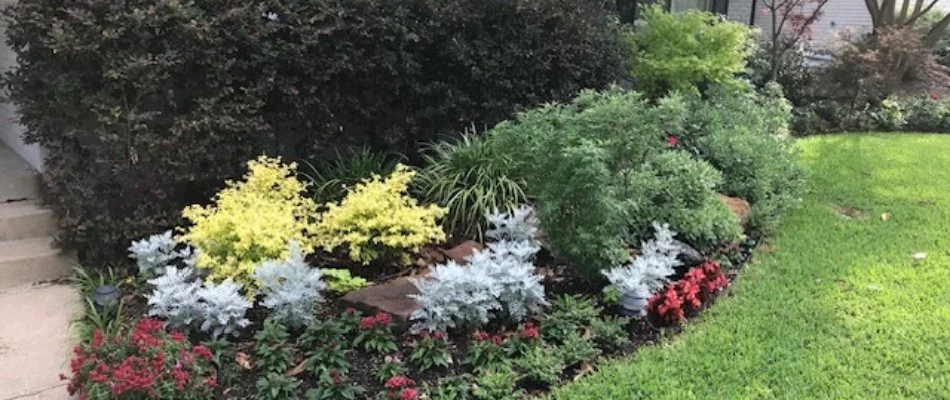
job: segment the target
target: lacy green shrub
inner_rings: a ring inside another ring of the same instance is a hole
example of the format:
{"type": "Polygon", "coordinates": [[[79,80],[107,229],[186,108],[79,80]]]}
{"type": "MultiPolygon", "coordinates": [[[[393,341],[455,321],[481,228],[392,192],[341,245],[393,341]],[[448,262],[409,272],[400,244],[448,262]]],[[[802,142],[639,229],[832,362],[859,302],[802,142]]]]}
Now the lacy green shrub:
{"type": "Polygon", "coordinates": [[[707,92],[705,100],[695,97],[691,103],[689,130],[684,139],[684,147],[690,147],[720,172],[723,178],[717,189],[726,194],[746,199],[752,206],[750,229],[768,232],[773,229],[778,220],[784,213],[798,204],[805,188],[804,182],[805,172],[797,163],[797,154],[788,134],[788,126],[790,105],[782,98],[777,88],[773,87],[771,95],[723,88],[715,88],[707,92]]]}
{"type": "Polygon", "coordinates": [[[737,74],[744,72],[746,60],[753,50],[753,31],[743,23],[730,21],[716,14],[694,10],[671,13],[666,11],[659,5],[645,7],[643,14],[643,28],[632,37],[631,44],[634,50],[635,58],[632,73],[637,82],[637,88],[655,97],[659,97],[672,90],[689,91],[706,84],[737,84],[737,74]]]}
{"type": "Polygon", "coordinates": [[[685,238],[703,243],[731,239],[740,232],[735,219],[717,198],[714,189],[719,183],[718,173],[703,161],[695,160],[671,148],[670,137],[684,130],[687,106],[680,96],[672,96],[653,104],[641,94],[614,89],[606,92],[585,91],[570,104],[553,104],[522,113],[517,120],[501,123],[490,131],[489,139],[499,151],[506,151],[514,162],[510,174],[525,181],[525,192],[536,204],[537,218],[556,256],[573,266],[590,279],[598,279],[600,269],[627,261],[629,246],[650,237],[652,221],[669,221],[671,227],[685,238]]]}
{"type": "Polygon", "coordinates": [[[509,211],[526,202],[526,198],[521,181],[512,178],[508,175],[512,162],[508,155],[497,151],[482,137],[471,134],[465,134],[456,142],[438,142],[428,147],[422,157],[425,166],[414,181],[415,190],[426,201],[446,208],[447,214],[443,222],[447,232],[458,238],[474,238],[480,241],[487,226],[485,216],[498,210],[509,211]]]}
{"type": "Polygon", "coordinates": [[[195,248],[197,252],[195,263],[197,267],[209,270],[209,279],[215,281],[230,279],[253,288],[255,284],[254,271],[261,262],[269,260],[283,260],[289,258],[291,243],[295,243],[304,255],[313,252],[315,240],[313,234],[315,230],[316,204],[305,196],[306,186],[296,178],[296,164],[283,164],[280,159],[262,156],[247,163],[248,169],[243,181],[229,181],[226,188],[216,194],[210,206],[192,205],[182,210],[182,215],[192,223],[179,239],[195,248]]]}
{"type": "Polygon", "coordinates": [[[81,248],[80,256],[90,265],[122,260],[125,241],[179,225],[183,206],[205,201],[225,179],[240,176],[243,162],[265,152],[290,158],[327,159],[338,149],[362,147],[413,154],[417,145],[471,126],[491,126],[522,108],[549,101],[568,99],[584,87],[604,87],[623,73],[623,58],[612,8],[597,0],[394,0],[295,0],[253,3],[231,0],[208,0],[193,2],[63,2],[55,0],[24,0],[5,8],[7,40],[19,62],[5,83],[21,117],[27,141],[40,143],[47,151],[46,169],[50,203],[61,224],[63,243],[81,248]]]}
{"type": "Polygon", "coordinates": [[[354,186],[339,203],[329,203],[314,233],[319,246],[330,252],[344,246],[350,258],[365,265],[380,258],[396,259],[404,264],[408,263],[408,251],[417,251],[422,245],[445,240],[445,234],[437,222],[445,213],[444,209],[434,205],[422,206],[406,192],[415,172],[400,164],[391,175],[384,179],[377,175],[354,186]]]}
{"type": "Polygon", "coordinates": [[[721,172],[705,161],[697,159],[685,151],[668,151],[658,155],[644,165],[644,170],[631,176],[631,186],[637,188],[629,198],[634,204],[629,213],[631,228],[637,238],[650,237],[653,233],[652,222],[663,221],[676,231],[681,239],[699,249],[705,250],[737,240],[742,232],[736,217],[716,194],[723,180],[721,172]]]}

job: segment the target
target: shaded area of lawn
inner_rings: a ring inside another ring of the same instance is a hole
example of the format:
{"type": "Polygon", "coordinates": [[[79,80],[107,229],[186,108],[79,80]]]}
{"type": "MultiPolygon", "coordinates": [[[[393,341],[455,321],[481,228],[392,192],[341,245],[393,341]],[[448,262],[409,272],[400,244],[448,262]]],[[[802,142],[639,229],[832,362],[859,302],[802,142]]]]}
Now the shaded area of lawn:
{"type": "Polygon", "coordinates": [[[774,241],[751,262],[733,289],[733,296],[721,300],[680,335],[638,352],[635,358],[604,366],[599,373],[552,393],[555,399],[817,399],[950,398],[950,136],[918,135],[855,135],[812,138],[800,142],[805,165],[810,169],[810,190],[801,207],[786,219],[774,241]],[[914,260],[917,252],[927,252],[924,260],[914,260]]]}

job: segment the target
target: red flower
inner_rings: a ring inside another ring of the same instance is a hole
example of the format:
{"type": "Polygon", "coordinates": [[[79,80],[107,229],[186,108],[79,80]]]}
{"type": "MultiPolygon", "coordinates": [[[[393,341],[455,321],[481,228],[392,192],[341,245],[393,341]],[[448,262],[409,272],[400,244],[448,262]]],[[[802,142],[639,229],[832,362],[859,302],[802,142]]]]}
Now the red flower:
{"type": "Polygon", "coordinates": [[[343,383],[343,379],[342,375],[339,371],[335,370],[330,370],[329,373],[331,379],[333,384],[336,385],[340,385],[343,383]]]}
{"type": "Polygon", "coordinates": [[[702,303],[699,298],[700,287],[699,286],[698,281],[694,281],[689,279],[685,279],[678,283],[680,299],[694,309],[698,309],[701,307],[702,303]]]}
{"type": "Polygon", "coordinates": [[[445,332],[441,331],[436,331],[433,334],[434,339],[443,340],[447,337],[446,336],[445,332]]]}
{"type": "Polygon", "coordinates": [[[205,379],[205,384],[210,387],[214,388],[218,386],[217,379],[215,375],[213,375],[206,378],[205,379]]]}
{"type": "Polygon", "coordinates": [[[174,379],[176,383],[176,389],[180,390],[184,389],[190,377],[189,373],[183,369],[175,368],[177,369],[172,370],[171,374],[174,379]]]}
{"type": "Polygon", "coordinates": [[[675,136],[671,135],[666,138],[666,140],[667,144],[671,147],[676,147],[678,144],[678,138],[675,136]]]}
{"type": "Polygon", "coordinates": [[[375,315],[376,320],[376,323],[382,326],[385,326],[390,324],[392,320],[392,318],[390,314],[384,312],[380,312],[375,315]]]}
{"type": "Polygon", "coordinates": [[[372,316],[368,316],[362,318],[359,325],[359,329],[364,330],[368,330],[373,328],[376,324],[376,318],[372,316]]]}
{"type": "Polygon", "coordinates": [[[473,339],[477,341],[484,341],[489,340],[490,336],[487,332],[481,331],[475,331],[473,334],[473,339]]]}
{"type": "Polygon", "coordinates": [[[930,98],[934,100],[938,100],[940,97],[940,93],[937,91],[933,89],[931,89],[929,93],[930,94],[930,98]]]}
{"type": "Polygon", "coordinates": [[[96,350],[97,350],[102,347],[102,346],[104,342],[104,335],[101,329],[96,329],[93,334],[92,343],[92,348],[96,350]]]}
{"type": "Polygon", "coordinates": [[[358,311],[356,309],[352,307],[349,307],[344,310],[345,315],[346,314],[354,314],[358,311]]]}
{"type": "Polygon", "coordinates": [[[496,335],[491,338],[491,342],[495,345],[500,346],[505,344],[506,338],[502,335],[498,334],[500,335],[496,335]]]}
{"type": "Polygon", "coordinates": [[[415,386],[415,382],[411,379],[404,376],[399,375],[390,378],[384,385],[386,388],[393,389],[397,389],[410,387],[415,386]]]}
{"type": "Polygon", "coordinates": [[[414,400],[418,399],[419,395],[418,391],[412,388],[405,388],[407,389],[403,389],[401,393],[400,400],[414,400]]]}
{"type": "Polygon", "coordinates": [[[170,335],[171,339],[176,342],[180,343],[184,341],[186,338],[184,334],[178,331],[172,331],[170,335]]]}
{"type": "Polygon", "coordinates": [[[207,361],[211,361],[213,357],[213,354],[210,348],[202,345],[195,345],[192,350],[193,353],[199,357],[203,358],[207,361]]]}
{"type": "Polygon", "coordinates": [[[529,321],[523,325],[521,332],[520,331],[519,335],[522,339],[526,339],[530,340],[539,339],[540,335],[539,329],[531,323],[529,321]]]}

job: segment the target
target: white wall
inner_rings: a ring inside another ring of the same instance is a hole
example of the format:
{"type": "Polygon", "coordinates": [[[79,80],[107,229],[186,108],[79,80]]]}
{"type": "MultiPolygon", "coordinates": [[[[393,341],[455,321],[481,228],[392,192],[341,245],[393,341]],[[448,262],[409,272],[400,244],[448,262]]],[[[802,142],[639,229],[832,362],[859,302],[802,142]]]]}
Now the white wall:
{"type": "MultiPolygon", "coordinates": [[[[17,117],[14,105],[4,102],[0,102],[0,141],[19,155],[37,170],[42,171],[42,165],[43,161],[41,149],[36,145],[28,145],[24,144],[21,138],[23,127],[17,123],[17,117]]],[[[0,38],[3,38],[0,44],[0,71],[4,72],[16,64],[16,56],[5,43],[5,26],[0,26],[0,38]]],[[[12,3],[12,0],[2,0],[0,4],[2,6],[12,3]]],[[[3,90],[0,95],[5,98],[7,92],[3,90]]]]}
{"type": "MultiPolygon", "coordinates": [[[[833,39],[837,33],[847,30],[857,33],[868,33],[872,28],[871,19],[866,7],[864,0],[830,0],[824,7],[823,15],[815,24],[813,28],[813,42],[818,45],[826,44],[833,39]]],[[[730,2],[727,16],[731,19],[746,23],[750,22],[751,9],[753,0],[732,0],[730,2]]],[[[771,30],[771,20],[770,16],[762,12],[762,1],[758,1],[755,18],[756,24],[762,31],[765,38],[771,30]]],[[[950,0],[939,0],[934,8],[950,11],[950,0]]]]}

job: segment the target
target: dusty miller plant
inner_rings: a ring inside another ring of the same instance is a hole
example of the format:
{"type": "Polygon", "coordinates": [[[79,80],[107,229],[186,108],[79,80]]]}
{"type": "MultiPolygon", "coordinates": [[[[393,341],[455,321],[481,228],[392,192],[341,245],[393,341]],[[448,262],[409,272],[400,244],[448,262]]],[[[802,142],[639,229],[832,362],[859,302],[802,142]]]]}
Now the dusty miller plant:
{"type": "Polygon", "coordinates": [[[239,329],[247,326],[251,323],[245,316],[246,312],[252,305],[240,292],[241,286],[229,280],[216,284],[205,285],[197,291],[201,321],[200,331],[208,333],[215,339],[228,335],[236,334],[239,329]]]}
{"type": "Polygon", "coordinates": [[[500,241],[489,244],[488,248],[474,253],[468,260],[468,264],[463,266],[451,261],[436,266],[426,278],[412,281],[421,293],[410,296],[422,306],[409,317],[415,322],[412,328],[414,332],[444,330],[459,326],[479,327],[496,318],[508,318],[513,321],[520,321],[541,308],[546,303],[541,277],[534,273],[535,267],[531,260],[539,249],[535,236],[537,229],[532,219],[527,217],[532,213],[528,207],[521,207],[511,215],[495,214],[488,217],[494,228],[485,234],[500,241]]]}
{"type": "Polygon", "coordinates": [[[174,329],[180,329],[189,327],[198,319],[199,309],[196,294],[201,285],[200,280],[193,279],[193,268],[185,268],[181,269],[169,266],[165,268],[164,274],[147,282],[154,287],[152,294],[148,297],[149,315],[163,318],[168,326],[174,329]]]}
{"type": "Polygon", "coordinates": [[[271,316],[286,325],[293,327],[300,327],[306,325],[315,319],[315,308],[319,302],[323,301],[322,293],[328,286],[321,280],[322,274],[320,269],[312,268],[305,262],[303,253],[296,244],[292,243],[290,249],[290,259],[283,261],[268,261],[261,264],[255,271],[254,276],[260,283],[259,291],[264,297],[261,305],[272,310],[271,316]]]}
{"type": "Polygon", "coordinates": [[[247,310],[251,307],[251,303],[240,294],[240,287],[230,281],[202,286],[202,281],[194,276],[194,271],[192,267],[180,268],[170,266],[165,268],[165,274],[147,281],[154,287],[152,294],[148,296],[149,315],[164,319],[168,326],[177,329],[191,329],[197,326],[200,330],[208,333],[216,339],[222,336],[236,333],[239,328],[246,327],[250,322],[245,316],[247,310]]]}
{"type": "Polygon", "coordinates": [[[128,249],[130,258],[136,260],[140,275],[150,277],[155,276],[164,272],[166,267],[174,264],[176,260],[182,260],[185,264],[193,266],[194,254],[189,246],[181,250],[176,250],[177,243],[172,236],[172,230],[159,234],[155,234],[137,241],[133,241],[128,249]]]}
{"type": "MultiPolygon", "coordinates": [[[[641,254],[626,265],[602,271],[603,275],[609,280],[612,287],[622,294],[632,293],[635,297],[643,299],[648,298],[667,283],[667,277],[674,274],[674,268],[682,264],[676,257],[681,253],[681,245],[673,239],[676,234],[670,230],[668,224],[652,223],[656,232],[654,238],[641,244],[641,254]]],[[[640,310],[642,316],[644,311],[640,310]]]]}

